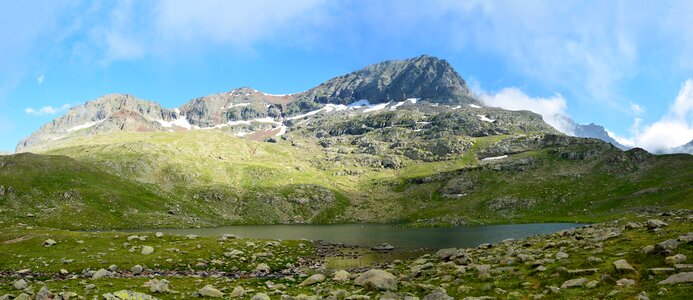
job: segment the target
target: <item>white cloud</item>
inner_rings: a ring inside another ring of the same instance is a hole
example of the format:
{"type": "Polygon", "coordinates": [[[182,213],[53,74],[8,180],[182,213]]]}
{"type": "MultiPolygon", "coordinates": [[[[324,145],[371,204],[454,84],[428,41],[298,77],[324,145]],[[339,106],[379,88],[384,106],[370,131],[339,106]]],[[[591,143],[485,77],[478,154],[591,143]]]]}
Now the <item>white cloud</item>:
{"type": "Polygon", "coordinates": [[[36,78],[37,82],[39,85],[42,84],[45,78],[46,77],[42,74],[40,75],[36,78]]]}
{"type": "Polygon", "coordinates": [[[645,108],[641,105],[636,103],[631,103],[630,105],[630,109],[633,114],[638,115],[639,115],[645,112],[645,108]]]}
{"type": "Polygon", "coordinates": [[[536,97],[530,97],[517,88],[512,87],[505,88],[495,94],[488,94],[484,92],[479,93],[480,98],[485,105],[495,107],[499,107],[510,110],[528,110],[540,114],[546,123],[560,131],[567,134],[573,134],[574,128],[574,124],[566,112],[567,106],[566,101],[562,95],[556,94],[548,98],[536,97]]]}
{"type": "Polygon", "coordinates": [[[674,102],[670,104],[668,112],[657,121],[651,124],[643,126],[641,118],[636,118],[631,129],[633,137],[629,138],[619,137],[613,134],[611,135],[620,142],[640,147],[652,152],[665,152],[671,148],[685,144],[693,140],[693,79],[689,79],[684,82],[680,91],[674,102]]]}
{"type": "Polygon", "coordinates": [[[26,114],[41,116],[42,115],[54,115],[63,112],[67,110],[72,106],[68,104],[65,104],[61,106],[56,108],[50,105],[41,107],[42,108],[35,109],[31,107],[29,107],[24,110],[26,114]]]}

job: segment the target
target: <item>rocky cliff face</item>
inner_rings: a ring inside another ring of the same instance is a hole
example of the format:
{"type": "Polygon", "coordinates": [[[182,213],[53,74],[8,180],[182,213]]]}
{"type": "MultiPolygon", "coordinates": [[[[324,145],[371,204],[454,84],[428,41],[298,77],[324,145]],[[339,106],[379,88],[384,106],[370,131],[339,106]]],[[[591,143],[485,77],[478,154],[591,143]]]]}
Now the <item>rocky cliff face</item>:
{"type": "Polygon", "coordinates": [[[623,150],[626,150],[630,148],[619,143],[610,136],[608,134],[606,130],[603,126],[592,123],[586,125],[580,124],[575,124],[574,131],[575,136],[580,137],[596,138],[609,143],[623,150]]]}
{"type": "Polygon", "coordinates": [[[64,115],[46,124],[36,131],[29,137],[19,142],[16,149],[17,153],[32,150],[39,150],[52,143],[58,143],[64,138],[89,135],[113,131],[161,131],[165,130],[161,123],[178,119],[180,115],[175,111],[162,108],[158,103],[142,100],[130,95],[120,94],[109,94],[71,109],[64,115]]]}
{"type": "Polygon", "coordinates": [[[416,98],[442,104],[478,104],[478,102],[470,92],[465,82],[447,61],[430,56],[424,55],[419,57],[405,60],[393,60],[371,65],[361,70],[334,78],[306,92],[296,95],[298,99],[313,101],[320,103],[349,104],[364,99],[369,100],[370,103],[382,103],[392,101],[400,101],[410,98],[416,98]]]}

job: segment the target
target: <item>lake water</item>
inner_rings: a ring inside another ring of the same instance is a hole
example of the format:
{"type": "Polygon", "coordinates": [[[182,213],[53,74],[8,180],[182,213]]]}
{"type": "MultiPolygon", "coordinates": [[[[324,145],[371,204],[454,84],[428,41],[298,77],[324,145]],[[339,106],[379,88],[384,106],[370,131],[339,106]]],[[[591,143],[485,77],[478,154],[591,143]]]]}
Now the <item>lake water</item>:
{"type": "Polygon", "coordinates": [[[386,242],[399,249],[440,248],[458,247],[474,247],[484,243],[494,243],[510,238],[518,239],[532,235],[550,233],[579,226],[583,224],[567,223],[538,223],[531,224],[487,225],[427,228],[411,228],[388,224],[348,224],[326,225],[257,225],[227,226],[214,228],[174,229],[154,229],[146,231],[160,231],[165,233],[186,235],[191,234],[202,236],[219,236],[223,234],[233,234],[247,238],[297,240],[303,238],[313,240],[324,240],[329,242],[363,246],[373,246],[386,242]]]}

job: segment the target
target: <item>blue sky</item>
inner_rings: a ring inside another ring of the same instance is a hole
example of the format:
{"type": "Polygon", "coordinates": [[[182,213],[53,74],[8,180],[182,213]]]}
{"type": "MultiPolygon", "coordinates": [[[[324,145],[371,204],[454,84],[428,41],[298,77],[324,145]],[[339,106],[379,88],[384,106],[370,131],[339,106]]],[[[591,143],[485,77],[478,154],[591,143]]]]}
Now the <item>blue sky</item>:
{"type": "Polygon", "coordinates": [[[73,106],[107,93],[128,93],[149,100],[155,100],[170,108],[179,106],[190,99],[247,85],[269,93],[301,92],[328,79],[380,61],[429,54],[448,60],[486,103],[511,109],[528,109],[541,113],[549,123],[567,132],[571,128],[563,121],[567,116],[579,123],[597,123],[605,126],[621,142],[655,151],[685,143],[693,139],[693,27],[690,20],[693,10],[692,1],[407,1],[259,1],[23,1],[0,0],[0,151],[12,151],[18,141],[73,106]]]}

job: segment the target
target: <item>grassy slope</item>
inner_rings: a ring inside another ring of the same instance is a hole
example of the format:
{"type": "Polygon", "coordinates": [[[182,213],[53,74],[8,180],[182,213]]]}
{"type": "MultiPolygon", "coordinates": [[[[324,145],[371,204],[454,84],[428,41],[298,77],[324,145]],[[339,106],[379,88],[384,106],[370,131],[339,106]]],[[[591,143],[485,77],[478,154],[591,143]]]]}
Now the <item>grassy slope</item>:
{"type": "MultiPolygon", "coordinates": [[[[434,162],[412,161],[399,170],[360,167],[349,160],[336,162],[312,140],[298,140],[300,146],[292,146],[290,142],[264,143],[235,138],[215,130],[179,133],[118,133],[74,140],[63,147],[45,152],[73,157],[83,163],[55,163],[62,166],[80,166],[79,171],[67,171],[74,181],[85,180],[79,189],[98,196],[83,197],[96,215],[105,217],[83,219],[86,214],[76,214],[68,221],[56,221],[56,214],[42,214],[42,210],[33,210],[44,222],[54,222],[56,227],[79,228],[72,222],[115,228],[120,227],[214,225],[235,223],[330,222],[415,222],[419,220],[427,224],[564,221],[595,221],[609,219],[633,212],[633,208],[663,206],[684,208],[693,206],[693,188],[687,180],[693,176],[693,159],[686,155],[656,156],[644,162],[610,162],[610,157],[621,152],[607,152],[593,159],[582,161],[564,159],[551,149],[518,154],[498,163],[502,166],[524,158],[532,158],[535,162],[521,170],[494,170],[494,164],[480,163],[475,154],[504,138],[500,136],[476,138],[472,149],[456,159],[434,162]],[[473,188],[460,197],[445,197],[443,191],[457,185],[459,180],[472,182],[473,188]],[[101,204],[108,194],[119,194],[123,207],[118,208],[108,202],[101,204]],[[338,173],[345,170],[360,170],[360,175],[344,175],[338,173]],[[335,199],[326,202],[322,191],[331,191],[335,199]],[[118,215],[127,211],[126,206],[134,217],[122,218],[118,215]],[[310,199],[307,204],[297,203],[295,199],[310,199]],[[91,165],[118,176],[105,174],[91,165]],[[172,216],[165,213],[170,210],[177,212],[172,216]],[[104,209],[100,205],[112,205],[104,209]]],[[[37,197],[24,197],[33,206],[48,196],[72,187],[55,185],[64,181],[61,176],[42,177],[51,173],[25,165],[19,169],[29,173],[19,176],[7,170],[4,180],[18,186],[38,187],[37,197]]],[[[18,206],[4,203],[2,218],[17,221],[26,211],[18,206]]]]}

